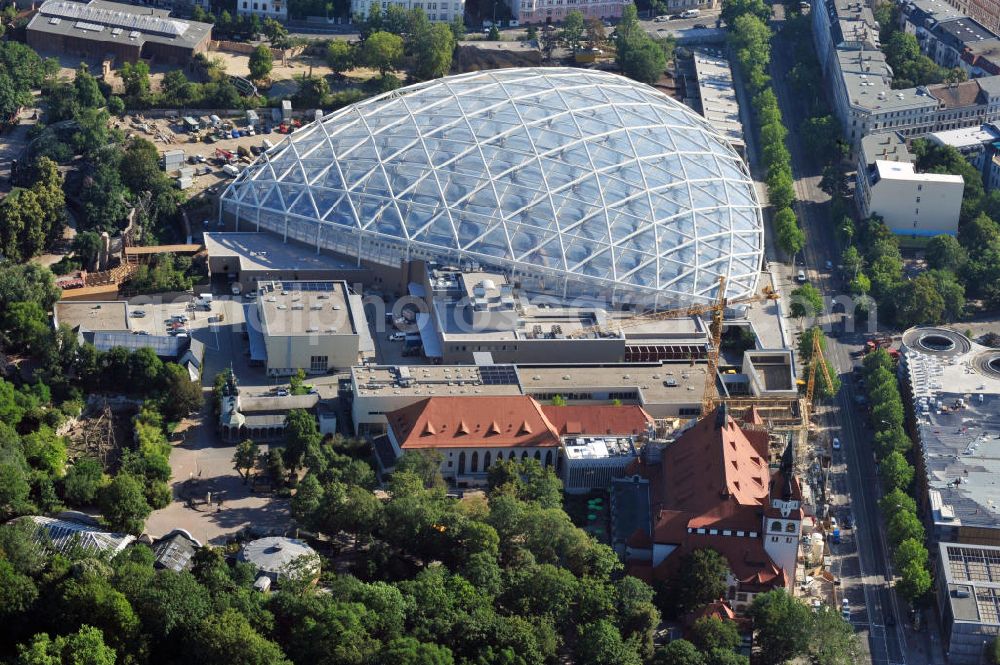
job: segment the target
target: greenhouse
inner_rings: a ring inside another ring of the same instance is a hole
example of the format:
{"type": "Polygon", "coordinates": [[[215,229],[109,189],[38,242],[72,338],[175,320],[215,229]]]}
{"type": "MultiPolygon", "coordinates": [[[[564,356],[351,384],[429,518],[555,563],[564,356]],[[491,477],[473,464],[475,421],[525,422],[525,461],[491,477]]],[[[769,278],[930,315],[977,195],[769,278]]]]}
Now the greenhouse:
{"type": "Polygon", "coordinates": [[[727,296],[739,297],[755,291],[763,254],[763,227],[760,207],[747,167],[732,147],[695,112],[652,88],[608,72],[568,68],[526,68],[474,72],[417,84],[351,105],[300,129],[245,170],[225,191],[219,213],[239,231],[264,230],[374,266],[394,268],[414,260],[503,270],[528,293],[660,306],[713,300],[720,276],[727,277],[727,296]]]}

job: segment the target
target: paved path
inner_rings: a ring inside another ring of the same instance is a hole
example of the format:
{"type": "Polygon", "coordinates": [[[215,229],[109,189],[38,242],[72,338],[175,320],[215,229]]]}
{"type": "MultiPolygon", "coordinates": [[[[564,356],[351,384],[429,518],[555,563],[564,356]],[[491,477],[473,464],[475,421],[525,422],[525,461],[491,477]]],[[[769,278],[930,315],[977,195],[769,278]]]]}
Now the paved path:
{"type": "MultiPolygon", "coordinates": [[[[183,422],[178,429],[186,433],[186,441],[175,446],[170,459],[175,500],[164,509],[154,512],[147,522],[146,531],[155,538],[175,528],[184,528],[203,543],[220,545],[244,528],[251,527],[264,531],[284,531],[290,523],[288,500],[275,499],[269,494],[254,493],[233,468],[232,459],[236,446],[222,444],[216,435],[210,401],[210,390],[216,373],[229,366],[233,353],[241,354],[240,333],[232,323],[242,320],[239,302],[226,298],[220,298],[227,325],[200,328],[192,331],[207,347],[203,384],[206,391],[206,405],[200,417],[183,422]],[[210,491],[213,502],[223,498],[222,510],[196,510],[187,506],[186,497],[194,493],[202,502],[210,491]]],[[[261,449],[265,453],[268,447],[262,444],[261,449]]]]}

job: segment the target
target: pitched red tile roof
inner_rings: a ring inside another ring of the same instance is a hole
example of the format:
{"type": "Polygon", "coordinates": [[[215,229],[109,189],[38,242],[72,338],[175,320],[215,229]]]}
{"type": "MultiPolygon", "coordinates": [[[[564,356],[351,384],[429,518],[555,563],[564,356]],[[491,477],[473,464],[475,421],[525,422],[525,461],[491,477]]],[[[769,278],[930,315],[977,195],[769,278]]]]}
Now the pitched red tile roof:
{"type": "MultiPolygon", "coordinates": [[[[772,491],[782,492],[786,484],[784,475],[780,471],[773,478],[769,466],[767,432],[760,430],[745,430],[721,407],[690,428],[663,451],[661,464],[647,464],[639,459],[631,472],[639,473],[649,479],[653,521],[652,541],[657,544],[677,546],[651,573],[655,579],[667,579],[685,555],[699,548],[712,548],[724,556],[743,590],[752,591],[785,586],[790,578],[766,553],[761,535],[763,519],[772,491]],[[723,535],[723,530],[730,530],[732,535],[723,535]],[[750,537],[750,532],[757,532],[759,537],[750,537]],[[708,533],[714,528],[718,534],[708,533]]],[[[629,561],[628,570],[650,564],[646,561],[629,561]]],[[[789,487],[801,499],[797,480],[792,477],[789,487]]],[[[751,420],[759,419],[759,414],[750,413],[751,420]]]]}
{"type": "Polygon", "coordinates": [[[760,524],[758,512],[766,502],[770,477],[766,432],[744,432],[727,413],[717,411],[698,421],[663,452],[661,510],[683,512],[689,517],[689,528],[754,528],[760,524]]]}
{"type": "Polygon", "coordinates": [[[652,418],[640,405],[575,405],[559,406],[543,405],[542,411],[561,436],[586,435],[640,435],[646,433],[648,425],[654,423],[652,418]]]}
{"type": "Polygon", "coordinates": [[[685,623],[692,625],[699,619],[707,617],[715,617],[722,621],[735,621],[736,614],[723,598],[720,599],[704,606],[690,613],[685,619],[685,623]]]}
{"type": "Polygon", "coordinates": [[[444,396],[428,398],[388,414],[388,423],[403,450],[429,448],[470,447],[529,447],[560,446],[560,439],[558,433],[542,412],[540,405],[529,396],[444,396]]]}

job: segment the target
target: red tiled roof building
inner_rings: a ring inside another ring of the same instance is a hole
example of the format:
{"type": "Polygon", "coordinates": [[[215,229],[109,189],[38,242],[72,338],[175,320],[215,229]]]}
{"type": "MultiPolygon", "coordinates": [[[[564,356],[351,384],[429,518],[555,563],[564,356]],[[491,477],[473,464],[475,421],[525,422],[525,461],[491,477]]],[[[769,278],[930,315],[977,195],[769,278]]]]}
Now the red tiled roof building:
{"type": "Polygon", "coordinates": [[[722,406],[692,426],[663,451],[659,461],[638,460],[630,472],[648,482],[649,528],[638,527],[625,541],[626,566],[630,573],[648,581],[668,579],[676,570],[685,554],[701,548],[713,548],[725,557],[734,576],[730,581],[730,601],[739,612],[756,593],[793,585],[802,518],[801,489],[792,472],[790,447],[778,471],[769,468],[767,431],[741,428],[722,406]]]}

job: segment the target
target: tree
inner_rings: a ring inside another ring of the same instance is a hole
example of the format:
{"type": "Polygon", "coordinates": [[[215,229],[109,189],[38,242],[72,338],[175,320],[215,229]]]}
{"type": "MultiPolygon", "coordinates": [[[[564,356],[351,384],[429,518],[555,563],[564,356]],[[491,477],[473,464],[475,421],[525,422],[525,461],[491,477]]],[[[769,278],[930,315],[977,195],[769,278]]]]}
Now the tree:
{"type": "Polygon", "coordinates": [[[885,494],[879,501],[879,507],[887,522],[898,512],[903,512],[916,513],[916,501],[902,490],[897,488],[892,490],[885,494]]]}
{"type": "Polygon", "coordinates": [[[950,235],[940,235],[932,237],[925,248],[925,256],[928,266],[933,269],[942,269],[957,272],[962,269],[968,259],[968,255],[957,239],[950,235]]]}
{"type": "Polygon", "coordinates": [[[43,225],[45,214],[36,193],[29,189],[15,188],[0,203],[0,252],[8,259],[18,262],[32,258],[42,250],[47,232],[43,225]]]}
{"type": "Polygon", "coordinates": [[[344,72],[353,68],[355,55],[354,50],[350,44],[344,40],[332,39],[327,46],[326,57],[326,61],[331,70],[338,76],[342,76],[344,72]]]}
{"type": "Polygon", "coordinates": [[[79,507],[91,505],[96,498],[103,479],[103,470],[100,463],[96,459],[84,457],[76,461],[69,469],[63,481],[64,495],[67,501],[72,505],[79,507]]]}
{"type": "Polygon", "coordinates": [[[165,363],[160,374],[163,386],[163,397],[160,407],[165,417],[169,420],[178,420],[200,410],[204,402],[204,394],[200,383],[191,379],[187,369],[175,363],[165,363]]]}
{"type": "Polygon", "coordinates": [[[489,29],[487,36],[487,40],[492,41],[499,41],[501,38],[499,30],[496,25],[492,25],[489,29]]]}
{"type": "Polygon", "coordinates": [[[714,649],[726,649],[731,651],[736,649],[740,646],[741,640],[738,629],[732,621],[726,621],[714,616],[704,616],[695,621],[689,636],[692,643],[701,651],[706,653],[714,649]]]}
{"type": "Polygon", "coordinates": [[[125,91],[125,96],[128,101],[128,105],[133,108],[146,108],[151,100],[150,89],[150,72],[148,64],[141,59],[134,63],[125,62],[118,71],[118,76],[122,79],[125,91]]]}
{"type": "Polygon", "coordinates": [[[903,283],[896,296],[896,317],[901,327],[906,328],[919,324],[936,324],[941,322],[944,313],[945,305],[944,299],[938,291],[934,279],[926,274],[922,274],[909,281],[903,283]]]}
{"type": "Polygon", "coordinates": [[[81,63],[76,72],[74,83],[74,87],[76,95],[76,100],[80,106],[89,108],[104,106],[106,101],[101,93],[96,80],[90,73],[86,64],[81,63]]]}
{"type": "Polygon", "coordinates": [[[730,572],[728,563],[724,557],[716,551],[709,548],[696,549],[682,559],[678,572],[673,581],[678,611],[683,614],[714,601],[724,596],[728,577],[730,572]]]}
{"type": "Polygon", "coordinates": [[[456,15],[453,20],[449,24],[449,28],[452,32],[453,38],[456,43],[466,38],[466,28],[463,15],[456,15]]]}
{"type": "Polygon", "coordinates": [[[944,303],[944,311],[942,316],[946,320],[954,320],[962,317],[965,309],[965,286],[959,282],[957,277],[952,271],[945,269],[932,269],[927,274],[933,282],[944,303]]]}
{"type": "Polygon", "coordinates": [[[290,393],[293,395],[303,395],[307,393],[307,389],[304,383],[306,376],[303,369],[299,367],[294,375],[289,378],[290,393]]]}
{"type": "Polygon", "coordinates": [[[325,78],[317,76],[306,76],[304,73],[298,80],[298,88],[294,97],[297,104],[309,107],[313,107],[322,105],[324,100],[329,96],[330,92],[329,86],[325,78]]]}
{"type": "Polygon", "coordinates": [[[99,163],[93,175],[84,179],[84,186],[81,194],[84,216],[84,230],[105,231],[113,232],[117,230],[119,222],[125,218],[128,208],[125,198],[126,191],[119,175],[117,164],[99,163]]]}
{"type": "Polygon", "coordinates": [[[84,624],[76,633],[57,637],[54,641],[45,633],[36,634],[29,645],[19,645],[16,665],[116,665],[116,651],[104,643],[104,635],[100,629],[84,624]]]}
{"type": "Polygon", "coordinates": [[[912,539],[917,540],[922,542],[925,536],[924,528],[916,514],[909,511],[902,510],[897,512],[888,519],[886,527],[890,542],[895,546],[906,540],[912,539]]]}
{"type": "Polygon", "coordinates": [[[705,665],[705,657],[693,643],[684,639],[678,639],[670,642],[666,645],[658,650],[653,660],[653,665],[705,665]]]}
{"type": "Polygon", "coordinates": [[[397,68],[403,54],[403,40],[399,36],[386,32],[375,32],[366,39],[361,47],[361,59],[367,65],[377,69],[383,77],[391,70],[397,68]]]}
{"type": "Polygon", "coordinates": [[[396,473],[412,473],[420,480],[424,487],[429,488],[438,487],[443,488],[445,484],[440,470],[443,459],[443,455],[439,450],[416,450],[404,452],[397,462],[395,467],[396,473]]]}
{"type": "Polygon", "coordinates": [[[745,14],[752,14],[762,21],[766,21],[770,18],[771,12],[769,6],[764,3],[763,0],[726,0],[723,4],[720,18],[731,28],[734,26],[737,18],[745,14]]]}
{"type": "Polygon", "coordinates": [[[234,453],[233,459],[234,467],[243,477],[245,485],[249,477],[251,472],[255,466],[259,455],[259,450],[257,444],[251,440],[247,439],[239,443],[234,453]]]}
{"type": "Polygon", "coordinates": [[[192,655],[196,661],[205,665],[226,665],[237,662],[246,665],[292,665],[278,646],[258,633],[241,613],[234,609],[227,609],[220,614],[211,614],[201,623],[190,637],[192,655]]]}
{"type": "Polygon", "coordinates": [[[666,56],[661,46],[644,34],[625,43],[624,53],[620,48],[618,54],[618,61],[623,73],[630,78],[648,84],[652,84],[659,80],[666,68],[666,56]]]}
{"type": "Polygon", "coordinates": [[[81,263],[85,270],[93,270],[96,265],[103,244],[99,234],[92,231],[84,231],[76,235],[73,240],[72,248],[74,255],[81,263]]]}
{"type": "Polygon", "coordinates": [[[297,409],[290,411],[286,419],[285,438],[286,445],[284,450],[285,464],[293,471],[301,466],[306,452],[311,448],[318,445],[321,439],[315,418],[305,410],[297,409]]]}
{"type": "Polygon", "coordinates": [[[0,116],[6,118],[16,113],[18,109],[26,105],[30,100],[30,94],[27,90],[22,88],[6,73],[0,72],[0,116]]]}
{"type": "Polygon", "coordinates": [[[813,318],[820,315],[823,310],[823,298],[818,289],[811,284],[806,283],[791,292],[792,302],[790,309],[791,316],[800,318],[807,317],[813,318]]]}
{"type": "Polygon", "coordinates": [[[818,609],[813,618],[809,652],[811,661],[816,665],[853,665],[861,660],[861,646],[852,626],[842,617],[836,608],[825,605],[818,609]]]}
{"type": "Polygon", "coordinates": [[[580,665],[641,665],[641,660],[635,650],[631,645],[623,641],[619,632],[611,622],[604,620],[599,621],[579,627],[579,637],[576,647],[576,662],[580,665]]]}
{"type": "Polygon", "coordinates": [[[899,570],[901,578],[896,587],[903,596],[909,603],[914,603],[921,598],[929,591],[932,582],[930,574],[925,565],[912,561],[899,570]]]}
{"type": "Polygon", "coordinates": [[[898,451],[894,451],[881,460],[879,468],[884,487],[888,491],[899,488],[906,491],[913,479],[914,473],[914,469],[898,451]]]}
{"type": "Polygon", "coordinates": [[[805,653],[808,649],[813,616],[811,611],[804,603],[788,594],[783,588],[755,596],[747,614],[753,621],[754,629],[757,633],[760,646],[761,661],[767,665],[778,665],[805,653]]]}
{"type": "Polygon", "coordinates": [[[427,23],[418,31],[410,35],[411,50],[415,60],[414,65],[414,74],[417,78],[424,79],[438,78],[447,74],[451,67],[455,43],[454,37],[450,29],[447,25],[439,23],[432,25],[427,23]]]}
{"type": "Polygon", "coordinates": [[[263,31],[268,40],[274,45],[283,42],[288,36],[288,32],[284,25],[275,19],[268,18],[263,21],[263,31]]]}
{"type": "Polygon", "coordinates": [[[881,459],[893,452],[897,452],[905,454],[912,446],[912,441],[901,426],[896,428],[879,430],[875,433],[874,440],[875,453],[877,458],[881,459]]]}
{"type": "Polygon", "coordinates": [[[560,37],[564,44],[570,49],[575,51],[579,48],[585,32],[585,23],[583,14],[577,10],[571,10],[564,16],[563,25],[560,37]]]}
{"type": "Polygon", "coordinates": [[[98,499],[102,514],[112,530],[137,535],[142,533],[146,519],[152,510],[146,500],[141,482],[133,476],[125,473],[119,473],[108,485],[100,491],[98,499]]]}
{"type": "Polygon", "coordinates": [[[893,561],[896,568],[901,570],[914,563],[926,568],[929,555],[927,550],[923,543],[914,539],[906,539],[897,545],[893,554],[893,561]]]}
{"type": "Polygon", "coordinates": [[[250,56],[248,65],[251,79],[260,81],[266,78],[271,72],[273,65],[273,55],[271,49],[266,45],[260,43],[252,52],[250,56]]]}
{"type": "Polygon", "coordinates": [[[590,48],[600,48],[606,45],[607,39],[604,23],[596,17],[589,17],[586,21],[586,29],[587,43],[590,48]]]}
{"type": "Polygon", "coordinates": [[[379,662],[385,665],[453,665],[454,659],[451,650],[445,646],[419,641],[411,637],[399,637],[389,642],[379,656],[379,662]]]}
{"type": "Polygon", "coordinates": [[[790,207],[783,207],[775,214],[774,223],[777,244],[787,255],[794,255],[803,249],[805,240],[804,234],[800,228],[793,212],[790,207]]]}

